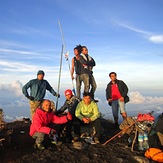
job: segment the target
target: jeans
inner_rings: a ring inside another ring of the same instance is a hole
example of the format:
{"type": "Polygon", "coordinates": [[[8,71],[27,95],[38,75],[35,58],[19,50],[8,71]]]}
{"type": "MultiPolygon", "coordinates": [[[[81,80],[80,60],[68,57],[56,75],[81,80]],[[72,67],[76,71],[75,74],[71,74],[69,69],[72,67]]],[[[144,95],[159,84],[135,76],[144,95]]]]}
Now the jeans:
{"type": "Polygon", "coordinates": [[[90,92],[91,94],[91,98],[94,99],[94,93],[97,87],[94,76],[92,74],[90,75],[89,76],[89,80],[91,88],[90,92]]]}
{"type": "Polygon", "coordinates": [[[80,100],[81,92],[81,84],[83,81],[84,85],[84,92],[89,92],[90,85],[89,84],[89,74],[84,74],[78,75],[77,73],[76,78],[76,84],[77,96],[80,100]]]}
{"type": "Polygon", "coordinates": [[[125,108],[125,104],[123,100],[123,102],[119,100],[113,100],[111,105],[113,117],[116,118],[118,118],[118,113],[120,109],[120,113],[125,113],[126,112],[125,108]]]}
{"type": "Polygon", "coordinates": [[[79,130],[76,132],[80,133],[80,130],[81,126],[86,126],[90,128],[91,130],[94,126],[95,130],[95,134],[92,136],[95,137],[100,138],[101,132],[101,120],[102,119],[98,118],[97,119],[91,122],[89,123],[91,124],[87,124],[82,121],[81,120],[76,129],[79,130]]]}

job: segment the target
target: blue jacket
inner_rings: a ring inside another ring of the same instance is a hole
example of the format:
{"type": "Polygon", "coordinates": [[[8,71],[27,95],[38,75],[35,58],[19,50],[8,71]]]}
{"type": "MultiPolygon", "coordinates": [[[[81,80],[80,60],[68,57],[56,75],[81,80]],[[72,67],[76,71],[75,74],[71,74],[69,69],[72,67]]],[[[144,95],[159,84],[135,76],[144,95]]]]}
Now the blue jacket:
{"type": "Polygon", "coordinates": [[[34,97],[34,101],[39,101],[43,100],[44,96],[45,96],[46,90],[47,90],[53,94],[55,96],[56,96],[56,92],[54,90],[46,80],[43,80],[33,79],[31,80],[26,84],[23,86],[22,91],[25,96],[28,97],[29,95],[27,90],[28,90],[29,87],[30,89],[30,96],[34,97]]]}

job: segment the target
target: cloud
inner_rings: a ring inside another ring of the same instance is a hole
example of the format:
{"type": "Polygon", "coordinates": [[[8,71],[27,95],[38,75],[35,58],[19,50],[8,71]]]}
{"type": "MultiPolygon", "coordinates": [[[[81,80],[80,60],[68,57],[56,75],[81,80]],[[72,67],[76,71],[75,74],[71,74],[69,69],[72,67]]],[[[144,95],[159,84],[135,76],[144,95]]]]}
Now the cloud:
{"type": "Polygon", "coordinates": [[[34,52],[27,51],[23,51],[10,49],[2,49],[1,47],[0,52],[7,53],[11,53],[9,54],[13,53],[11,54],[17,54],[30,55],[38,55],[38,53],[34,52]]]}
{"type": "Polygon", "coordinates": [[[150,36],[149,39],[151,41],[157,43],[163,43],[163,35],[152,35],[154,36],[150,36]]]}
{"type": "Polygon", "coordinates": [[[146,36],[146,38],[150,41],[154,43],[163,43],[163,34],[158,35],[156,34],[152,34],[154,33],[143,30],[137,28],[126,24],[120,23],[115,23],[118,24],[120,26],[132,31],[137,32],[135,33],[140,33],[146,36]]]}
{"type": "Polygon", "coordinates": [[[144,96],[138,92],[137,91],[135,92],[131,92],[129,93],[130,99],[130,103],[137,104],[163,104],[163,97],[156,97],[144,96]]]}

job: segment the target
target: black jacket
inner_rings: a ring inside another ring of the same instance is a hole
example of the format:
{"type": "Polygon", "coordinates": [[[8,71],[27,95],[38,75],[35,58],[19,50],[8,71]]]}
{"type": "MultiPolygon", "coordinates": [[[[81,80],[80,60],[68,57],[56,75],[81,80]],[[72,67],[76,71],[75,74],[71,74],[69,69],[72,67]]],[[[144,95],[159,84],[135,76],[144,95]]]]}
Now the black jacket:
{"type": "Polygon", "coordinates": [[[66,100],[63,106],[58,110],[56,112],[57,115],[63,113],[67,108],[68,110],[73,117],[75,115],[75,111],[77,106],[79,102],[79,101],[75,96],[71,96],[73,97],[69,100],[66,100]]]}
{"type": "MultiPolygon", "coordinates": [[[[116,80],[115,82],[117,85],[120,93],[123,98],[124,96],[124,101],[125,103],[129,102],[129,97],[127,96],[128,90],[128,88],[126,84],[121,80],[116,80]]],[[[106,98],[107,100],[112,98],[112,94],[111,89],[112,82],[110,82],[107,84],[106,93],[106,98]]],[[[109,104],[110,105],[111,105],[110,101],[109,104]]]]}

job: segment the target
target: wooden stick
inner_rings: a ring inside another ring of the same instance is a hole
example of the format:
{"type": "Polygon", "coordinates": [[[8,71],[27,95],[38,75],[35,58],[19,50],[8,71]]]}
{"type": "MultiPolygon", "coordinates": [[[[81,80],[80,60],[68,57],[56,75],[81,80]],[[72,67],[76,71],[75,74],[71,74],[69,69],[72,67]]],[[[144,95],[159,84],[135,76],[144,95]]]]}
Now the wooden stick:
{"type": "Polygon", "coordinates": [[[118,136],[122,134],[121,133],[125,132],[124,133],[128,130],[126,129],[128,129],[134,125],[137,121],[136,121],[121,131],[119,132],[108,140],[102,144],[104,146],[105,145],[118,136]]]}

